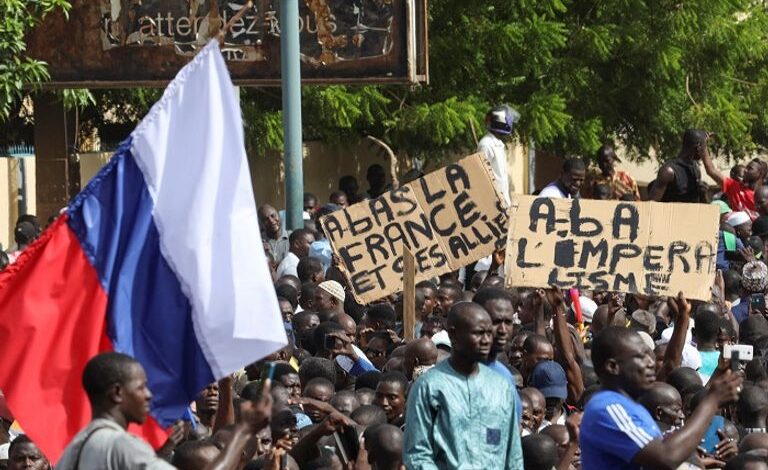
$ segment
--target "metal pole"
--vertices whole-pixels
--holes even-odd
[[[290,230],[298,229],[303,227],[303,166],[301,102],[301,85],[298,0],[280,0],[281,58],[283,113],[285,152],[284,158],[285,168],[286,218],[286,227]]]
[[[529,173],[528,178],[528,194],[532,194],[536,189],[535,185],[536,167],[536,153],[535,142],[532,136],[529,141],[528,160],[528,169]]]

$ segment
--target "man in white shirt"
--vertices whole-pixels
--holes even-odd
[[[486,123],[488,132],[480,141],[478,145],[478,152],[483,153],[489,162],[495,177],[498,188],[503,195],[507,203],[510,203],[508,174],[507,167],[507,149],[504,141],[512,132],[513,126],[520,118],[520,114],[513,109],[505,105],[492,108],[486,116]]]
[[[308,256],[310,246],[315,240],[314,235],[309,231],[305,229],[293,230],[289,237],[289,251],[279,265],[277,269],[277,277],[280,278],[286,275],[298,276],[297,269],[300,259]]]
[[[564,198],[571,199],[580,197],[580,190],[584,183],[586,176],[586,166],[583,160],[576,158],[567,158],[564,163],[561,175],[559,179],[549,184],[539,193],[539,197],[560,198]]]

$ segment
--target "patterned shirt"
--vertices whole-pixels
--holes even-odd
[[[588,177],[588,182],[587,187],[588,197],[593,197],[595,186],[600,184],[608,186],[612,192],[612,199],[620,199],[627,194],[633,194],[636,200],[640,200],[640,195],[637,183],[629,174],[621,170],[616,170],[613,176],[605,176],[600,172],[591,172]]]

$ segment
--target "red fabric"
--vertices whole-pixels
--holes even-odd
[[[758,213],[756,211],[754,200],[754,190],[745,186],[737,180],[727,177],[723,181],[723,191],[727,196],[729,203],[729,205],[733,211],[743,211],[747,213],[753,222],[758,217]]]
[[[0,388],[4,391],[9,407],[23,429],[53,463],[57,461],[67,443],[91,418],[90,406],[81,384],[82,372],[87,361],[99,352],[112,349],[105,333],[105,316],[107,299],[94,270],[87,260],[77,240],[66,223],[66,216],[61,216],[36,242],[25,250],[17,261],[0,274],[0,342],[3,346],[4,367],[0,368]]]
[[[140,426],[135,424],[129,425],[128,431],[137,436],[141,437],[145,440],[155,449],[157,449],[165,443],[169,435],[170,431],[162,428],[155,420],[152,416],[148,416],[144,424]]]
[[[113,346],[106,334],[106,317],[107,297],[101,286],[96,272],[83,253],[79,242],[69,228],[65,214],[43,233],[40,238],[25,250],[16,262],[0,273],[0,339],[5,367],[0,368],[0,388],[4,392],[9,407],[22,428],[39,447],[51,462],[57,462],[67,444],[91,419],[90,405],[81,384],[82,372],[88,360],[99,353],[112,350]],[[167,434],[152,418],[142,427],[136,427],[135,432],[156,447],[164,443]]]

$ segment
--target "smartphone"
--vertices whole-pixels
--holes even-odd
[[[750,298],[750,302],[752,311],[760,312],[764,311],[766,306],[765,295],[761,293],[752,294]]]
[[[326,335],[324,338],[324,349],[328,350],[332,350],[336,349],[337,345],[337,338],[334,336],[330,335]]]
[[[753,358],[753,345],[737,344],[724,344],[723,357],[726,359],[730,359],[733,369],[734,361],[738,371],[738,362],[750,362]]]
[[[355,461],[357,458],[359,451],[359,440],[356,429],[350,426],[344,426],[340,431],[334,432],[333,436],[338,452],[339,459],[343,462],[341,463],[346,466],[348,462]]]
[[[275,363],[270,361],[271,362],[265,362],[262,367],[261,378],[260,376],[262,387],[261,396],[265,396],[265,395],[270,393],[271,389],[271,383],[274,373],[275,367]]]

